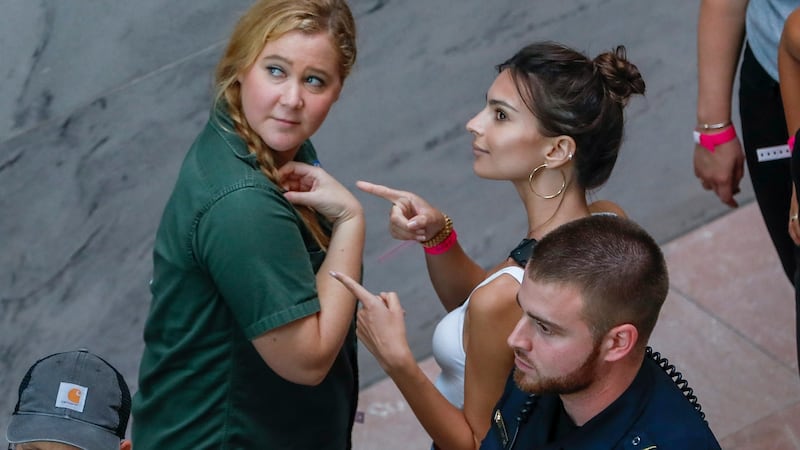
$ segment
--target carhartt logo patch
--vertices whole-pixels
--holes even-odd
[[[70,383],[60,382],[58,394],[55,405],[57,407],[70,409],[79,412],[83,412],[87,394],[88,394],[88,388],[86,387]]]

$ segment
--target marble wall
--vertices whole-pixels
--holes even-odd
[[[208,116],[211,73],[235,19],[249,4],[249,0],[144,0],[129,2],[6,0],[0,20],[0,383],[0,428],[4,429],[16,398],[16,386],[27,368],[40,356],[84,346],[104,356],[121,370],[135,392],[143,322],[148,308],[152,242],[159,217],[185,150]],[[647,98],[634,100],[629,107],[627,140],[611,181],[596,196],[615,200],[663,242],[725,212],[726,208],[700,189],[692,173],[689,131],[693,127],[695,82],[695,34],[697,2],[646,2],[639,0],[505,0],[501,1],[355,0],[351,2],[359,27],[359,60],[341,98],[315,139],[324,166],[348,185],[364,179],[418,192],[452,216],[466,249],[484,266],[498,261],[525,233],[525,218],[511,185],[476,179],[471,170],[471,145],[463,124],[481,108],[496,65],[530,40],[552,39],[570,44],[592,55],[623,43],[648,84]],[[365,284],[374,290],[398,290],[408,313],[408,333],[418,356],[429,354],[431,329],[443,312],[430,288],[419,248],[406,248],[387,260],[379,257],[395,245],[386,231],[388,204],[359,193],[368,214],[368,242],[365,257]],[[376,381],[382,373],[367,353],[361,355],[363,385]],[[746,184],[742,202],[753,197]]]

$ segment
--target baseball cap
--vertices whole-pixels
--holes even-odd
[[[27,372],[19,388],[19,398],[7,429],[7,441],[14,444],[36,441],[58,442],[75,446],[85,450],[120,450],[120,441],[124,439],[130,412],[131,400],[129,389],[123,377],[114,367],[98,356],[84,349],[54,354],[37,361]]]

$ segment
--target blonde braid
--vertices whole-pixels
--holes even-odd
[[[261,138],[249,125],[243,116],[238,93],[229,92],[239,89],[230,89],[225,96],[228,103],[229,114],[240,137],[244,140],[249,152],[255,155],[260,169],[268,179],[278,186],[280,186],[274,161],[271,150],[266,146]],[[327,250],[330,240],[329,236],[325,233],[313,208],[301,205],[293,205],[300,215],[304,223],[318,244],[323,250]]]

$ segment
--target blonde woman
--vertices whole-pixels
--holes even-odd
[[[343,0],[260,0],[240,18],[216,71],[216,98],[208,121],[186,156],[173,192],[166,206],[155,242],[151,308],[144,330],[145,346],[133,409],[133,442],[137,449],[241,448],[260,449],[348,449],[357,400],[356,347],[354,328],[355,298],[326,273],[333,270],[357,278],[361,270],[364,228],[362,207],[352,194],[315,164],[317,153],[308,139],[319,128],[339,94],[356,57],[355,25],[351,12]]]

